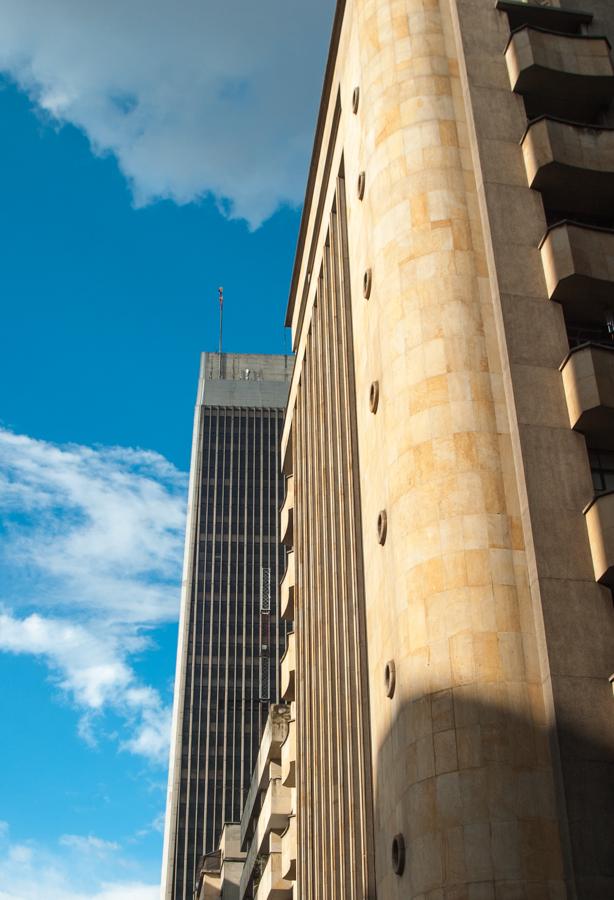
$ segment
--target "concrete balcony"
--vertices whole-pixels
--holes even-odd
[[[614,272],[614,230],[591,227],[565,220],[550,227],[540,243],[541,255],[549,297],[563,304],[569,320],[603,325],[606,313],[613,306]]]
[[[614,342],[611,347],[594,344],[582,345],[573,349],[562,364],[561,368],[571,427],[585,435],[591,445],[606,449],[614,448]]]
[[[295,656],[295,636],[294,632],[290,632],[287,636],[287,643],[286,650],[281,661],[281,695],[283,700],[289,703],[295,699],[295,671],[296,667]]]
[[[286,830],[289,816],[292,811],[292,791],[283,785],[278,775],[269,781],[255,825],[240,879],[240,898],[245,897],[249,892],[250,886],[258,876],[259,861],[272,852],[281,853],[281,841],[280,834]],[[279,767],[271,764],[272,769],[276,768],[279,773]]]
[[[288,817],[292,811],[292,800],[290,788],[284,786],[279,778],[274,778],[269,782],[258,821],[257,834],[259,838],[260,852],[262,852],[263,839],[273,831],[279,833],[286,829],[288,822]]]
[[[292,881],[296,880],[297,839],[296,819],[296,815],[290,815],[287,829],[281,837],[282,843],[281,860],[282,864],[281,869],[282,877],[287,880]]]
[[[586,520],[595,575],[595,579],[600,583],[614,590],[614,492],[607,492],[596,497],[584,510]]]
[[[288,547],[292,547],[293,543],[293,527],[294,505],[294,476],[291,475],[286,478],[286,494],[280,515],[280,524],[281,542]]]
[[[282,854],[279,852],[271,852],[268,858],[257,888],[254,896],[255,900],[291,900],[293,887],[292,882],[284,879],[281,873],[282,864],[281,859]]]
[[[506,13],[508,17],[510,28],[514,30],[524,25],[531,25],[560,33],[573,34],[579,33],[582,27],[590,24],[593,18],[591,13],[582,12],[562,8],[537,2],[527,2],[527,0],[497,0],[496,8]]]
[[[280,584],[280,611],[281,617],[287,621],[293,621],[295,613],[295,558],[294,551],[289,551],[286,556],[286,570]]]
[[[247,846],[248,837],[253,828],[254,811],[260,795],[268,781],[270,777],[270,767],[273,761],[281,761],[281,747],[288,734],[290,718],[290,711],[285,707],[279,705],[271,707],[260,745],[248,793],[244,804],[241,822],[240,840],[242,848]]]
[[[614,129],[584,126],[547,117],[541,117],[529,124],[521,143],[529,186],[541,192],[546,209],[563,210],[570,215],[611,218],[614,205]]]
[[[294,718],[291,718],[289,727],[288,734],[281,748],[281,775],[283,785],[289,788],[296,787],[296,723]]]
[[[594,121],[596,116],[609,105],[614,97],[614,71],[610,55],[610,45],[606,37],[589,35],[566,35],[530,26],[522,26],[513,32],[505,50],[505,56],[512,90],[522,95],[530,118],[545,114],[585,122]]]

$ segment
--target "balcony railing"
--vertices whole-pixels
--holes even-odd
[[[591,13],[582,12],[525,0],[497,0],[496,8],[508,14],[509,26],[513,30],[524,25],[530,25],[562,33],[573,34],[579,33],[583,27],[591,23],[593,17]]]
[[[614,489],[614,450],[603,447],[599,449],[589,448],[589,458],[593,483],[593,487],[596,495],[607,492]],[[613,437],[610,434],[610,445]]]
[[[605,320],[600,323],[581,322],[566,319],[566,329],[570,350],[590,342],[599,345],[610,346],[614,344],[614,333],[611,333]]]

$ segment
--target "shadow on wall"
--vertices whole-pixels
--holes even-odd
[[[400,698],[398,689],[389,703],[390,720],[384,741],[374,760],[375,843],[378,896],[389,900],[562,900],[567,897],[582,900],[611,900],[614,896],[614,756],[603,738],[561,725],[558,737],[567,787],[568,835],[561,835],[557,818],[565,808],[561,787],[555,788],[551,765],[550,734],[533,723],[529,695],[523,695],[523,685],[479,684],[480,700],[476,700],[476,685],[468,685],[418,698]],[[573,858],[575,891],[570,887],[563,857]],[[614,707],[610,685],[606,683],[607,701]],[[395,874],[393,864],[402,869],[404,841],[404,872]],[[541,696],[540,687],[528,688]],[[567,854],[560,848],[565,845],[572,848]],[[393,848],[395,835],[403,836]]]

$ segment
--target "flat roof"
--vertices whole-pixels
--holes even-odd
[[[224,406],[250,408],[285,408],[294,364],[294,357],[289,355],[255,354],[204,352],[201,356],[198,397],[198,402],[205,406]]]

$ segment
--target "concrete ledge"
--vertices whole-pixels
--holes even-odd
[[[608,106],[614,96],[614,71],[610,55],[610,45],[607,37],[594,35],[562,34],[531,26],[524,25],[513,32],[504,53],[512,90],[524,96],[530,118],[545,114],[586,122],[593,121],[600,112]]]
[[[281,661],[281,695],[283,700],[289,703],[295,699],[295,671],[296,667],[295,658],[295,636],[294,632],[290,632],[287,636],[287,641],[286,650]]]
[[[296,787],[296,775],[295,771],[296,763],[296,723],[293,717],[289,724],[288,734],[281,748],[281,765],[282,783],[287,787]]]
[[[592,446],[597,446],[605,450],[614,445],[614,343],[610,345],[586,344],[575,348],[569,353],[561,367],[563,381],[571,427],[587,436]]]
[[[287,553],[286,560],[286,570],[280,584],[280,614],[283,619],[287,621],[293,621],[295,616],[295,560],[294,551],[292,550]]]
[[[564,210],[570,214],[608,220],[614,207],[614,129],[591,127],[546,116],[542,116],[529,124],[521,142],[529,186],[541,192],[546,209]]]
[[[586,520],[596,581],[614,589],[614,490],[597,496],[588,504],[584,511]]]
[[[291,549],[293,542],[293,525],[294,503],[294,476],[292,475],[286,477],[286,494],[280,515],[280,534],[281,542]]]
[[[614,230],[593,227],[569,220],[562,220],[549,228],[539,244],[549,298],[563,304],[570,320],[603,325],[606,313],[612,306],[612,293],[614,286]]]
[[[296,881],[297,842],[296,815],[291,815],[288,822],[288,826],[282,837],[282,849],[281,853],[282,859],[281,873],[283,878],[289,881]]]
[[[281,747],[288,734],[290,712],[288,708],[282,705],[276,705],[271,707],[261,742],[248,793],[246,798],[241,821],[241,847],[245,848],[247,840],[250,821],[253,813],[254,807],[260,793],[264,788],[269,776],[269,765],[271,761],[280,759]]]
[[[546,6],[536,3],[530,3],[525,0],[497,0],[495,5],[498,10],[507,13],[511,29],[515,29],[524,25],[531,25],[569,34],[578,34],[582,26],[590,24],[593,18],[591,13],[563,8],[556,6]]]
[[[281,852],[271,852],[268,859],[255,893],[255,900],[289,900],[292,896],[292,882],[286,880],[282,877],[281,870]]]

